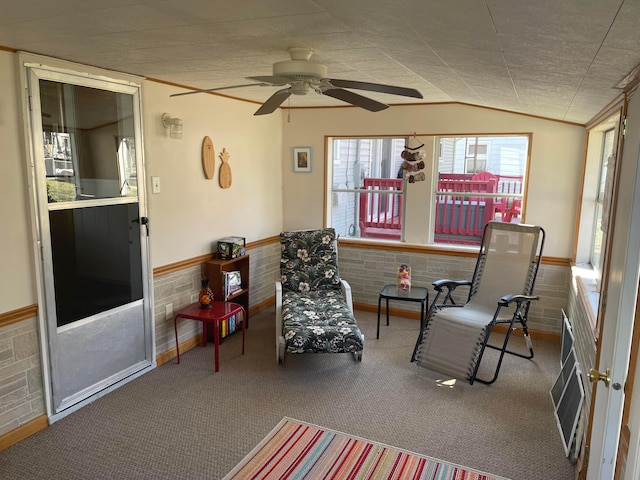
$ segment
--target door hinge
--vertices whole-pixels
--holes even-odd
[[[579,471],[578,478],[580,480],[585,480],[586,478],[587,468],[589,460],[590,454],[590,444],[585,444],[584,449],[583,458],[581,462],[581,470]]]
[[[623,139],[626,138],[627,117],[626,116],[623,118],[622,125],[622,137]]]

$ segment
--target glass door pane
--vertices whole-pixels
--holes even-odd
[[[136,197],[137,193],[133,109],[133,95],[40,79],[42,129],[48,201],[52,203],[122,197]]]

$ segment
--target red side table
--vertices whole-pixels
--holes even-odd
[[[180,364],[180,357],[178,341],[177,320],[179,317],[203,322],[203,347],[206,346],[206,340],[207,336],[206,331],[207,327],[207,323],[212,323],[214,327],[215,372],[219,372],[219,354],[220,334],[219,329],[220,322],[233,316],[241,313],[243,314],[242,329],[242,353],[244,356],[245,344],[245,334],[247,317],[244,308],[240,305],[235,303],[219,301],[213,301],[211,309],[201,309],[199,303],[192,304],[178,311],[174,318],[174,328],[176,341],[177,363]]]

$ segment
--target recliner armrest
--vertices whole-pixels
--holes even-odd
[[[443,279],[433,282],[432,284],[437,292],[442,292],[445,286],[450,292],[454,290],[460,286],[470,286],[472,281],[466,280],[458,280]]]
[[[523,302],[528,302],[539,299],[539,296],[530,295],[516,294],[509,294],[501,297],[500,302],[499,300],[499,305],[503,306],[507,306],[514,302],[522,303]]]

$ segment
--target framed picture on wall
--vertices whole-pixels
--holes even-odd
[[[293,147],[293,171],[296,173],[311,173],[312,164],[311,147]]]

